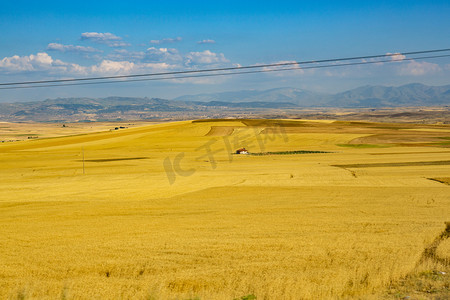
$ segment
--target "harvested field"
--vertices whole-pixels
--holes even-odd
[[[350,141],[376,134],[392,134],[408,128],[435,128],[424,124],[386,124],[363,122],[325,122],[286,120],[231,120],[227,119],[172,122],[111,131],[85,132],[59,137],[34,139],[0,144],[0,299],[233,299],[253,295],[259,299],[395,299],[397,294],[413,295],[423,281],[435,292],[428,295],[446,295],[446,278],[440,272],[449,272],[449,267],[423,254],[435,244],[435,254],[444,259],[448,242],[432,243],[441,235],[450,216],[449,186],[435,181],[447,181],[450,176],[449,152],[437,146],[416,143],[428,132],[407,131],[408,136],[418,135],[403,146],[394,142],[387,147],[376,143],[369,147]],[[289,155],[231,155],[242,146],[251,152]],[[42,132],[48,127],[32,124],[34,133]],[[450,128],[440,124],[437,128]],[[422,274],[439,274],[434,277]]]
[[[136,160],[149,159],[149,157],[130,157],[128,158],[113,158],[95,159],[91,159],[83,160],[86,162],[106,162],[119,161]],[[76,160],[79,161],[84,161],[82,160]]]
[[[368,153],[371,155],[404,155],[421,154],[427,154],[444,153],[449,153],[450,155],[450,151],[425,151],[421,152],[395,152],[377,153]]]
[[[450,165],[450,161],[422,161],[418,162],[411,162],[383,163],[379,163],[357,164],[353,164],[335,165],[331,165],[333,166],[345,168],[360,168],[381,167],[401,167],[408,166],[406,167],[413,166],[424,166],[445,165]]]
[[[420,134],[412,134],[405,132],[400,132],[393,134],[377,134],[355,139],[349,142],[352,144],[381,144],[404,143],[415,143],[434,142],[436,143],[443,142],[442,140],[450,137],[449,133],[444,133],[428,132],[420,131],[419,130]]]
[[[226,126],[211,126],[211,127],[210,131],[205,135],[208,136],[228,136],[232,134],[234,130],[234,127]]]

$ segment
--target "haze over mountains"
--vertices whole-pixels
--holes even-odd
[[[172,100],[153,98],[119,97],[95,98],[61,98],[30,102],[0,103],[0,121],[69,121],[150,119],[172,117],[214,117],[223,116],[227,111],[231,112],[262,111],[270,109],[296,109],[317,107],[356,108],[366,108],[428,106],[450,106],[450,85],[442,86],[429,86],[415,83],[397,87],[373,86],[365,86],[335,94],[325,94],[294,88],[279,88],[260,91],[253,90],[181,96]]]
[[[364,86],[337,94],[324,94],[296,88],[279,88],[261,91],[255,90],[249,90],[208,94],[188,95],[175,98],[174,100],[196,102],[207,102],[211,101],[224,102],[252,102],[256,101],[269,102],[277,102],[291,103],[303,107],[388,107],[411,106],[450,105],[450,85],[442,86],[429,86],[417,83],[397,87],[375,86]]]
[[[239,102],[273,102],[280,103],[278,102],[290,103],[302,106],[315,106],[321,103],[326,95],[310,91],[294,88],[285,87],[287,88],[278,88],[266,90],[247,90],[227,92],[206,94],[191,95],[187,95],[175,98],[175,100],[190,102],[230,102],[234,103]]]

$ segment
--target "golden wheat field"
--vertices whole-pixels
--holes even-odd
[[[450,125],[388,124],[360,122],[289,120],[197,120],[145,125],[115,130],[99,127],[99,132],[76,130],[63,137],[60,128],[37,124],[15,126],[6,122],[1,126],[12,135],[45,132],[42,138],[0,144],[0,299],[245,299],[295,299],[390,298],[389,287],[409,275],[433,267],[448,271],[449,245],[447,238],[434,251],[441,261],[423,255],[445,228],[445,222],[450,220]],[[251,155],[231,154],[244,146]]]

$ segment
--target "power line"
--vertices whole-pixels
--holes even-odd
[[[73,83],[51,84],[41,85],[21,86],[0,87],[0,90],[13,89],[38,88],[48,87],[71,86],[88,85],[101,84],[120,83],[133,82],[148,81],[171,80],[206,77],[225,76],[245,74],[263,73],[270,72],[276,72],[296,70],[316,69],[360,65],[383,63],[399,63],[413,60],[428,59],[450,57],[450,53],[446,55],[425,56],[410,58],[405,58],[401,60],[383,60],[359,62],[355,62],[335,64],[330,64],[315,66],[282,68],[278,69],[269,69],[245,71],[238,72],[218,73],[208,74],[190,75],[180,76],[162,77],[138,79],[122,80],[112,80],[106,81],[86,82]]]
[[[20,85],[33,84],[54,83],[63,82],[86,81],[129,78],[154,76],[187,74],[196,73],[239,70],[282,66],[310,64],[317,63],[323,63],[367,59],[390,57],[401,55],[414,55],[430,53],[446,52],[450,51],[450,47],[445,49],[440,49],[416,51],[411,52],[395,53],[383,54],[366,56],[362,56],[342,58],[338,58],[318,60],[301,61],[270,64],[264,64],[249,66],[245,66],[221,68],[194,70],[176,71],[170,72],[150,73],[142,74],[122,75],[114,76],[92,77],[68,79],[51,80],[33,81],[20,82],[0,83],[0,86],[7,86]]]

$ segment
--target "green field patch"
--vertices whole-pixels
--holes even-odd
[[[39,134],[31,133],[27,133],[23,134],[15,134],[15,136],[39,136]]]
[[[434,143],[432,144],[434,145],[442,147],[446,147],[450,146],[450,141],[448,142]]]
[[[266,155],[282,155],[301,154],[305,154],[324,153],[331,153],[333,152],[320,151],[302,150],[297,150],[293,151],[284,151],[268,152],[250,153],[248,154],[251,155],[259,156]]]

